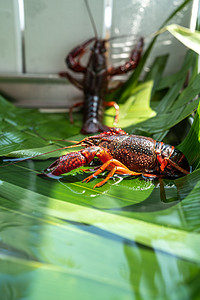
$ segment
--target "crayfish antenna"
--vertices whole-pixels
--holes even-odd
[[[93,15],[92,15],[90,7],[87,0],[85,0],[85,4],[88,12],[89,18],[91,22],[93,30],[94,30],[95,38],[98,39],[98,37],[96,25],[94,21]]]
[[[82,141],[78,142],[76,144],[60,148],[53,150],[43,153],[30,157],[25,158],[17,161],[6,164],[0,166],[0,168],[3,167],[5,167],[16,164],[17,163],[18,163],[32,159],[48,154],[61,150],[62,150],[75,147],[79,146],[82,142]]]

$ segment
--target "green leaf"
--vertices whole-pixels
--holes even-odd
[[[190,130],[186,138],[179,147],[179,149],[185,153],[191,165],[196,169],[200,168],[200,105],[199,103],[198,109],[195,116],[194,121]]]
[[[132,89],[130,93],[131,93],[130,97],[127,100],[123,105],[120,105],[119,121],[117,126],[124,128],[125,128],[131,124],[137,124],[152,117],[156,115],[156,112],[151,108],[150,103],[153,87],[153,81],[148,81],[138,85],[137,87]],[[111,113],[112,111],[113,113],[113,109],[108,109],[107,112],[106,116],[105,121],[107,125],[112,126],[113,118],[108,115],[112,116]]]
[[[15,106],[7,101],[0,95],[0,156],[11,154],[16,157],[41,155],[39,154],[56,149],[61,147],[70,145],[71,143],[62,141],[75,134],[76,138],[82,139],[84,136],[77,136],[79,134],[81,121],[75,121],[75,125],[71,125],[65,114],[47,114],[41,113],[37,110],[20,108]],[[51,156],[59,155],[52,152]]]
[[[1,228],[1,236],[3,243],[0,243],[1,256],[0,265],[2,274],[6,273],[7,277],[1,275],[1,288],[9,298],[9,291],[5,286],[14,281],[12,285],[14,293],[23,298],[31,286],[31,299],[37,299],[43,294],[52,300],[57,292],[57,296],[64,297],[63,289],[71,299],[83,298],[92,299],[98,299],[95,295],[99,290],[99,299],[109,297],[131,298],[133,290],[139,299],[143,293],[150,299],[155,299],[155,294],[162,298],[167,298],[169,287],[171,291],[170,295],[179,299],[186,299],[199,289],[197,284],[200,270],[199,263],[199,213],[199,171],[195,172],[188,176],[175,181],[178,193],[178,199],[174,186],[166,184],[165,189],[168,199],[175,197],[174,201],[162,202],[159,198],[159,187],[155,188],[154,184],[150,182],[143,183],[137,179],[125,180],[117,184],[111,183],[97,190],[91,189],[95,182],[90,184],[80,183],[81,178],[78,172],[71,180],[69,174],[62,181],[46,180],[35,176],[33,170],[41,169],[41,162],[27,162],[24,166],[16,165],[1,169],[0,208],[1,224],[9,223],[9,227],[5,226]],[[169,274],[174,271],[174,265],[179,266],[171,279],[162,276],[166,260],[168,266],[166,270]],[[180,278],[184,287],[183,291],[177,288]],[[142,290],[136,289],[139,283]],[[49,286],[47,294],[45,286]],[[188,283],[192,279],[193,285]],[[157,282],[153,279],[157,276]]]
[[[47,158],[61,155],[74,149],[66,149],[41,156],[36,160],[28,160],[9,165],[7,161],[0,166],[0,289],[3,300],[18,299],[36,300],[73,299],[121,299],[146,299],[151,300],[155,299],[198,300],[200,292],[199,284],[200,266],[199,248],[200,240],[200,199],[199,195],[200,185],[200,145],[199,106],[190,130],[185,140],[178,147],[186,156],[193,169],[191,174],[175,180],[146,180],[142,177],[114,175],[103,187],[93,189],[94,185],[104,179],[107,174],[101,174],[88,183],[82,182],[91,172],[84,173],[81,169],[74,170],[58,179],[37,176],[55,160]],[[120,101],[120,120],[118,125],[130,132],[160,137],[172,132],[175,125],[195,111],[199,102],[200,85],[195,53],[189,51],[179,72],[163,78],[167,55],[157,57],[148,76],[141,83],[136,82],[144,64],[154,44],[155,39],[150,46],[139,68],[135,73],[134,84],[127,83],[128,89],[123,91]],[[19,157],[29,157],[51,151],[61,147],[71,145],[71,141],[79,141],[85,137],[79,133],[82,117],[81,113],[74,113],[75,124],[70,124],[67,114],[43,114],[36,110],[28,110],[16,107],[0,96],[0,155]],[[114,110],[111,108],[106,111],[105,122],[113,127]],[[193,72],[186,89],[184,84],[188,71]],[[174,14],[190,2],[185,1]]]
[[[194,31],[194,32],[189,29],[176,24],[172,24],[166,26],[157,32],[157,34],[160,34],[166,31],[168,31],[176,38],[187,47],[195,52],[200,55],[200,32],[196,31]]]

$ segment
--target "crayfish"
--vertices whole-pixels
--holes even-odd
[[[189,164],[183,153],[174,147],[155,140],[149,137],[140,136],[127,134],[126,132],[119,128],[110,128],[110,130],[101,134],[87,137],[74,145],[80,145],[85,148],[76,152],[72,152],[62,156],[45,169],[43,174],[49,177],[59,176],[60,175],[82,166],[87,165],[97,157],[102,163],[92,175],[83,180],[87,182],[99,174],[108,169],[109,172],[105,179],[95,185],[94,188],[99,187],[106,183],[114,174],[138,176],[138,175],[142,175],[146,177],[161,178],[176,178],[190,173],[190,168]]]
[[[83,79],[81,80],[74,77],[68,72],[60,72],[59,75],[68,79],[75,86],[83,91],[84,95],[84,101],[79,102],[72,106],[69,111],[70,121],[73,122],[72,113],[73,108],[83,106],[83,125],[81,131],[84,134],[93,133],[107,130],[110,128],[102,124],[103,116],[103,106],[114,106],[115,110],[116,110],[115,123],[118,121],[119,107],[117,103],[113,101],[105,101],[105,97],[109,90],[108,84],[112,76],[126,73],[136,68],[139,62],[143,48],[144,43],[143,38],[141,38],[131,53],[128,61],[123,65],[116,67],[107,68],[106,55],[106,43],[111,39],[99,39],[97,36],[97,32],[94,21],[91,14],[87,1],[85,1],[94,30],[96,36],[87,40],[73,49],[67,56],[65,61],[68,68],[74,72],[83,74]],[[90,56],[88,60],[87,66],[83,66],[80,62],[81,57],[88,51],[86,47],[93,43]],[[119,83],[116,88],[111,89],[110,91],[114,91],[122,83]]]

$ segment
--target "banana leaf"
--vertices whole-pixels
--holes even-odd
[[[63,299],[67,297],[71,299],[100,299],[105,298],[132,299],[133,295],[137,299],[169,299],[168,292],[170,288],[170,297],[177,299],[198,299],[200,292],[198,282],[200,267],[199,245],[200,241],[199,229],[200,225],[199,196],[200,182],[199,108],[187,139],[179,146],[193,166],[193,173],[176,180],[163,180],[163,189],[158,181],[146,181],[141,178],[115,177],[99,189],[92,189],[95,184],[104,178],[104,174],[87,184],[81,181],[89,175],[77,169],[57,180],[36,176],[54,160],[29,160],[0,168],[0,204],[1,224],[0,259],[1,273],[1,291],[7,300],[14,294],[16,298],[39,299],[54,299],[56,295]],[[70,126],[65,115],[44,115],[34,110],[25,110],[11,105],[1,97],[2,109],[1,128],[1,147],[2,155],[20,155],[31,156],[70,143],[52,139],[66,137],[71,140],[79,140],[83,137],[78,134],[81,122],[77,119],[69,136],[62,125],[66,122]],[[152,81],[147,81],[137,87],[137,97],[149,100],[141,104],[146,106],[143,123],[159,116],[159,109],[152,109],[150,102],[153,86]],[[180,116],[188,107],[188,113],[183,116],[191,114],[198,100],[192,101],[191,107],[185,103],[187,97],[181,94],[177,100],[172,102],[170,106],[180,110]],[[185,95],[191,94],[194,86],[198,86],[199,75],[194,78],[195,85],[188,85]],[[138,99],[135,103],[137,120],[141,119]],[[29,116],[24,124],[22,118],[24,113]],[[175,116],[170,112],[171,125]],[[59,154],[54,151],[50,156]],[[61,124],[60,131],[57,124]],[[147,94],[147,98],[141,96]]]
[[[0,190],[1,237],[0,245],[1,285],[1,293],[9,300],[14,293],[16,298],[39,299],[54,299],[56,295],[63,299],[67,297],[71,299],[98,299],[107,298],[132,299],[133,295],[138,299],[156,299],[170,299],[168,293],[170,288],[170,297],[177,299],[198,299],[199,289],[200,258],[199,253],[200,236],[199,232],[200,224],[199,199],[200,181],[199,156],[191,158],[196,161],[197,168],[189,175],[174,181],[164,180],[164,195],[162,195],[158,182],[145,181],[140,178],[114,178],[101,188],[94,190],[93,186],[103,178],[98,178],[87,184],[81,182],[87,175],[80,171],[74,171],[59,180],[44,179],[36,175],[47,166],[48,161],[29,161],[0,168],[1,185]],[[194,147],[199,152],[199,108],[190,134],[192,142],[187,144],[188,152]],[[198,132],[198,138],[193,141],[192,132]]]
[[[176,38],[182,43],[186,46],[200,55],[200,32],[198,31],[192,31],[188,28],[175,24],[171,24],[166,26],[157,32],[157,34],[160,34],[166,31],[168,31]]]
[[[200,237],[200,109],[199,101],[200,77],[196,69],[197,57],[193,51],[188,51],[184,63],[178,73],[163,77],[168,56],[162,55],[156,58],[149,73],[142,82],[126,83],[128,89],[121,94],[119,125],[129,133],[136,133],[163,139],[167,142],[172,139],[186,156],[191,166],[191,174],[174,180],[169,179],[159,180],[146,180],[142,177],[114,176],[102,187],[93,189],[94,185],[106,177],[104,173],[88,183],[82,182],[89,174],[80,169],[74,170],[58,179],[45,178],[38,175],[60,155],[70,150],[64,149],[36,157],[35,156],[66,146],[71,145],[71,141],[80,141],[84,136],[80,134],[82,113],[74,113],[74,125],[70,124],[67,114],[44,114],[34,109],[24,109],[17,107],[0,96],[0,155],[2,159],[0,172],[0,300],[20,299],[34,300],[43,299],[125,299],[153,299],[199,300],[200,296],[199,280],[200,270],[200,257],[199,253]],[[105,124],[113,125],[114,112],[111,107],[105,114]],[[181,138],[180,128],[185,132],[189,125],[186,137]],[[189,70],[192,75],[185,87],[185,83]],[[19,161],[23,157],[34,157],[30,160]],[[175,137],[175,128],[180,125],[179,132]],[[20,158],[16,163],[14,158]]]

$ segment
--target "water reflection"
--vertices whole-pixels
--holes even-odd
[[[67,189],[68,189],[72,192],[76,194],[82,195],[80,194],[85,194],[85,190],[84,189],[80,192],[77,191],[77,189],[70,186],[64,183],[60,180],[59,179],[60,184],[61,184]],[[92,194],[91,197],[93,196]],[[94,196],[96,196],[95,194]]]

